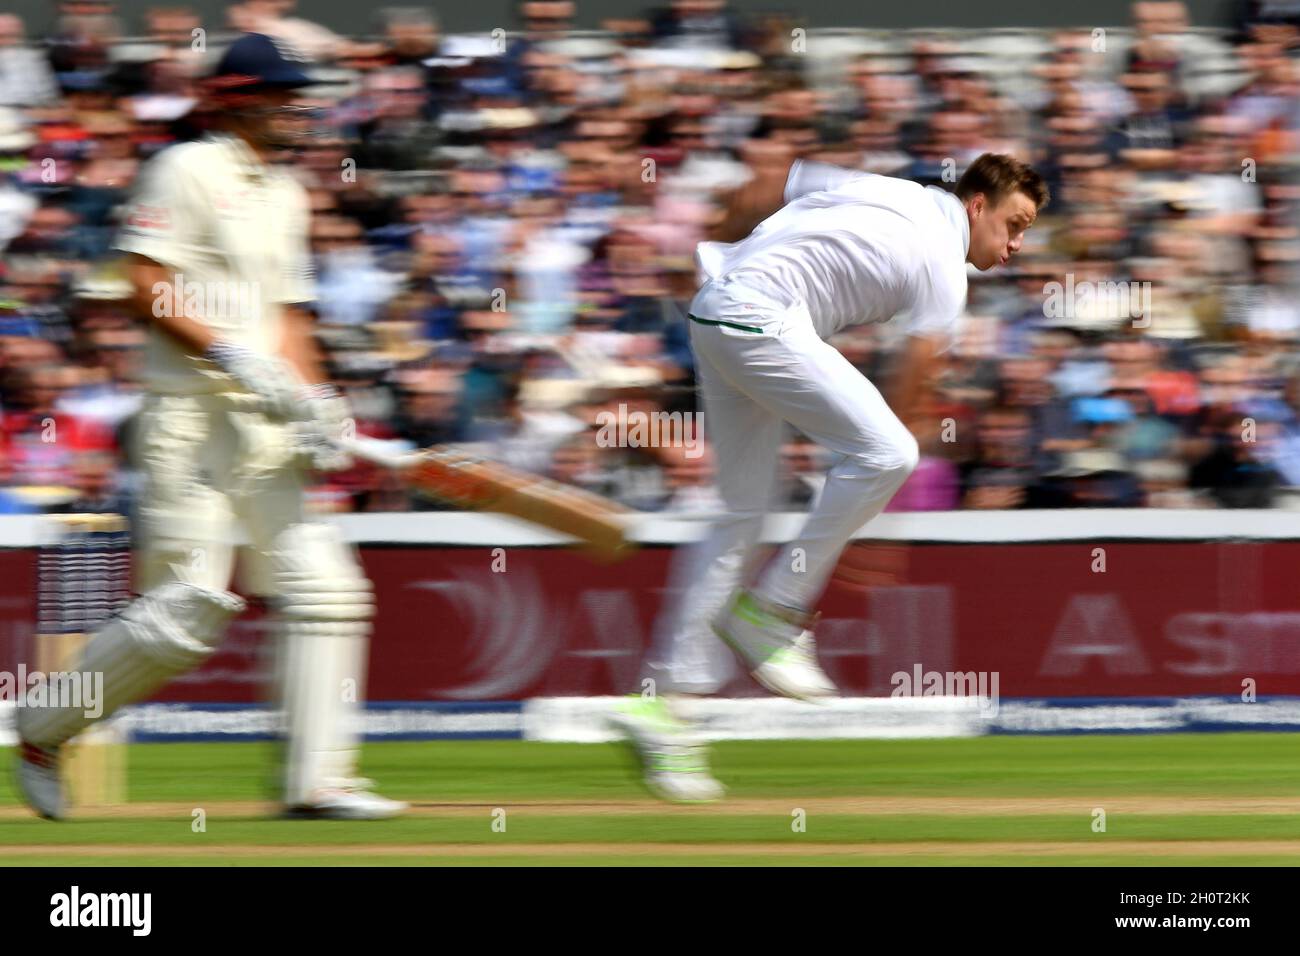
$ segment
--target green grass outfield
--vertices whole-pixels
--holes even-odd
[[[129,749],[130,805],[56,824],[35,819],[17,804],[8,749],[0,753],[0,863],[34,865],[293,865],[370,864],[393,865],[749,865],[1014,865],[1300,864],[1300,734],[1211,734],[1049,737],[987,737],[953,740],[728,742],[715,747],[715,772],[731,790],[725,802],[705,807],[673,807],[648,799],[621,747],[505,741],[399,742],[367,745],[363,768],[385,794],[414,803],[412,813],[398,820],[366,823],[281,821],[270,804],[274,751],[271,744],[138,744]],[[1093,830],[1097,810],[1105,811],[1105,833]],[[194,832],[195,810],[203,810],[205,832]]]

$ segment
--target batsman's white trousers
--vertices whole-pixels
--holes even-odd
[[[918,463],[918,444],[877,390],[845,357],[817,336],[805,306],[786,308],[740,293],[732,305],[706,317],[692,317],[690,332],[706,436],[713,445],[717,485],[727,511],[703,539],[675,556],[666,603],[657,623],[647,670],[660,692],[713,693],[732,677],[736,665],[730,652],[712,633],[709,622],[743,579],[753,560],[763,520],[773,501],[786,422],[838,456],[799,537],[785,545],[771,560],[756,587],[762,596],[785,605],[809,609],[817,603],[847,541],[885,506]]]
[[[254,412],[232,410],[232,402],[220,395],[148,395],[141,416],[136,454],[146,478],[135,531],[134,575],[136,591],[143,593],[168,580],[181,580],[223,590],[231,585],[241,524],[251,546],[241,567],[241,584],[250,592],[265,596],[275,592],[265,555],[273,549],[276,536],[304,520],[302,471],[292,467],[287,429]]]
[[[287,804],[309,803],[313,791],[347,785],[354,778],[365,677],[366,651],[373,608],[371,588],[354,554],[332,526],[310,521],[304,513],[304,473],[286,426],[271,422],[257,412],[241,410],[234,398],[217,395],[152,395],[147,399],[140,426],[138,454],[147,480],[138,512],[135,559],[136,589],[143,594],[173,579],[220,590],[229,588],[238,552],[243,590],[269,599],[277,634],[277,686],[285,711],[287,744],[283,785]],[[238,544],[237,526],[247,534],[248,546]]]

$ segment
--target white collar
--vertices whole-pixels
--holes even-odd
[[[936,193],[935,200],[940,209],[953,226],[961,233],[963,240],[963,256],[969,253],[970,239],[970,228],[969,219],[964,204],[956,195],[938,186],[930,185],[926,190],[932,190]]]

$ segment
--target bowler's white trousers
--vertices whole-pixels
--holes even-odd
[[[706,316],[692,316],[690,334],[703,413],[703,432],[713,446],[717,486],[727,511],[702,540],[678,553],[673,562],[665,604],[657,623],[646,670],[658,692],[714,693],[731,678],[736,665],[730,651],[711,633],[710,621],[747,573],[776,485],[786,422],[837,456],[799,537],[782,547],[768,565],[756,588],[761,596],[783,604],[811,610],[820,597],[845,545],[858,530],[880,512],[917,465],[918,443],[875,388],[843,355],[817,335],[805,307],[784,308],[743,294],[733,304]]]

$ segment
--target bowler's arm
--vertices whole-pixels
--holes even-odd
[[[869,174],[828,164],[792,158],[789,147],[765,141],[753,141],[742,150],[745,160],[753,173],[753,179],[725,195],[723,216],[709,229],[708,240],[733,243],[745,237],[760,223],[785,205],[809,193],[833,189],[849,181]]]
[[[895,372],[889,397],[889,406],[915,436],[922,428],[927,410],[926,400],[938,363],[936,357],[946,344],[944,336],[913,334],[906,337],[901,356]]]
[[[750,180],[737,188],[723,194],[721,198],[722,216],[708,228],[706,238],[711,241],[735,242],[746,237],[761,222],[784,205],[784,192],[793,161],[788,152],[773,149],[767,144],[752,146],[744,150],[746,162],[753,174]]]

